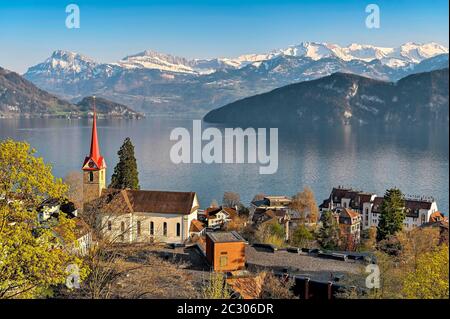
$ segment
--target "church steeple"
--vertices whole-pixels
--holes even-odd
[[[101,155],[98,139],[95,103],[95,95],[93,98],[93,121],[91,137],[91,141],[90,152],[88,156],[86,156],[82,167],[83,173],[83,202],[87,203],[96,198],[100,197],[103,189],[106,188],[106,163],[104,159]]]
[[[94,170],[99,169],[106,168],[106,163],[104,159],[100,153],[100,149],[98,140],[97,127],[96,119],[95,96],[93,96],[93,121],[91,139],[90,154],[85,159],[83,166],[83,170]]]

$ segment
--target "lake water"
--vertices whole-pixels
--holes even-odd
[[[283,194],[291,195],[309,185],[314,191],[318,204],[328,196],[333,186],[343,185],[382,195],[387,188],[397,186],[406,194],[433,196],[437,201],[439,209],[447,215],[449,206],[449,134],[448,127],[390,129],[368,126],[316,127],[285,129],[279,131],[279,169],[274,175],[259,175],[260,164],[172,164],[169,153],[174,142],[169,139],[171,129],[178,127],[192,128],[192,120],[166,117],[149,117],[142,120],[98,120],[98,130],[102,154],[106,158],[109,179],[118,160],[117,152],[125,137],[130,136],[135,146],[141,189],[197,191],[202,208],[208,206],[212,199],[221,200],[225,191],[234,191],[240,193],[242,202],[247,203],[258,193],[277,195]],[[28,141],[46,161],[52,163],[55,175],[62,177],[71,171],[79,171],[84,158],[89,151],[91,128],[91,120],[37,119],[0,119],[0,139],[11,138]]]

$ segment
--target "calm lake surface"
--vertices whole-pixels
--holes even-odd
[[[307,186],[313,188],[318,204],[328,196],[333,186],[343,185],[382,195],[387,188],[397,186],[406,194],[433,196],[437,201],[439,209],[447,215],[449,206],[449,127],[391,129],[362,126],[319,127],[284,129],[279,132],[279,169],[274,175],[259,175],[259,164],[173,164],[170,159],[170,150],[175,142],[169,140],[170,132],[178,126],[192,130],[192,119],[185,119],[165,117],[149,117],[142,120],[98,120],[98,130],[102,154],[106,158],[109,179],[117,162],[117,152],[124,139],[129,136],[134,143],[138,164],[141,189],[197,191],[202,208],[208,206],[212,199],[221,200],[225,191],[235,191],[240,193],[242,202],[247,203],[258,193],[277,195],[285,194],[291,195]],[[79,171],[84,158],[89,151],[92,120],[38,119],[0,119],[0,139],[11,138],[28,141],[47,162],[52,163],[55,176],[64,177],[69,171]]]

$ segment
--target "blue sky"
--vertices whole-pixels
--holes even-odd
[[[110,0],[106,1],[82,0],[62,1],[0,0],[0,66],[22,73],[30,66],[45,60],[55,49],[63,49],[79,52],[102,62],[113,62],[127,55],[150,49],[191,58],[204,58],[218,56],[235,56],[246,53],[264,52],[304,41],[328,42],[346,45],[354,42],[390,46],[395,46],[408,41],[419,42],[434,41],[448,46],[448,0],[416,1],[392,0],[340,0],[330,1],[308,0],[300,1],[270,0],[264,1],[186,0],[182,1],[172,0],[149,1],[135,0],[120,1]],[[81,29],[66,29],[65,24],[66,15],[65,8],[70,3],[78,4],[81,12]],[[369,29],[365,27],[366,12],[365,7],[371,3],[379,4],[381,16],[381,29]]]

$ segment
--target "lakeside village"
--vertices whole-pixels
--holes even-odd
[[[94,112],[90,152],[84,160],[81,172],[65,179],[68,191],[62,182],[55,182],[48,166],[34,156],[27,145],[9,140],[0,144],[0,172],[2,188],[7,190],[0,199],[0,225],[0,247],[5,252],[0,259],[0,298],[24,298],[49,296],[59,298],[287,298],[314,299],[353,298],[448,298],[448,217],[439,211],[434,199],[425,197],[407,198],[397,189],[389,189],[383,196],[340,186],[331,189],[329,196],[318,206],[311,190],[307,188],[293,196],[285,194],[256,194],[249,206],[243,206],[237,193],[225,193],[222,204],[215,202],[202,209],[196,192],[140,190],[133,144],[127,138],[119,153],[120,161],[116,167],[109,187],[106,181],[106,161],[101,154]]]

